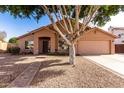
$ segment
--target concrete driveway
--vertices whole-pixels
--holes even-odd
[[[115,54],[113,55],[103,55],[89,56],[82,56],[85,58],[91,61],[92,62],[93,62],[98,65],[103,67],[108,70],[124,78],[124,54]]]

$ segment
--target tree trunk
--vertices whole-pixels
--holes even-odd
[[[69,47],[69,63],[74,65],[75,59],[75,45],[73,44],[72,43]]]

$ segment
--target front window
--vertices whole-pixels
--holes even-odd
[[[34,46],[34,42],[32,41],[25,41],[25,49],[33,49]]]

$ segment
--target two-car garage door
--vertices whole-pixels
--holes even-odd
[[[79,41],[78,44],[78,54],[109,54],[110,52],[110,46],[109,41]]]

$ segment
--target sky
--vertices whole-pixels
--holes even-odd
[[[7,34],[7,38],[4,40],[8,41],[11,37],[17,37],[26,33],[33,30],[46,25],[50,24],[50,21],[48,17],[47,16],[43,16],[39,21],[37,24],[37,21],[32,18],[30,19],[26,18],[26,19],[15,18],[9,14],[7,13],[3,13],[5,14],[0,13],[0,31],[5,31]],[[111,26],[122,27],[124,27],[124,13],[121,12],[115,16],[113,16],[111,17],[111,21],[109,22],[103,27],[101,28],[107,31],[109,30],[107,29]]]
[[[50,22],[50,21],[48,17],[47,16],[43,16],[39,21],[37,24],[37,21],[32,18],[30,19],[26,18],[26,19],[15,18],[9,14],[7,13],[3,13],[5,14],[0,13],[0,31],[5,31],[7,34],[7,38],[4,40],[8,41],[11,37],[17,37],[26,33],[33,30],[46,25],[51,23]]]

